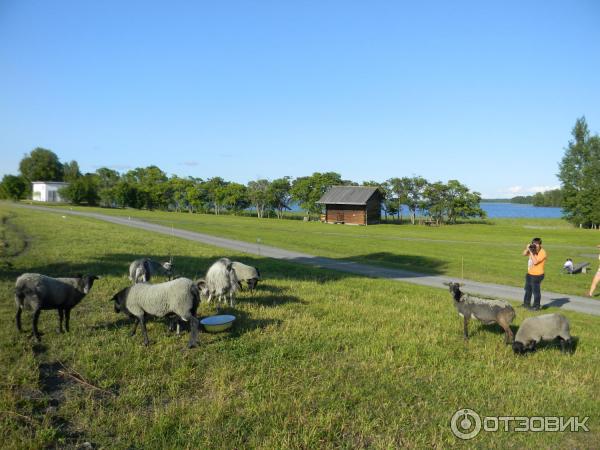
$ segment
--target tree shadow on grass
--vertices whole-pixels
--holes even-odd
[[[230,257],[232,252],[223,249],[222,256],[259,268],[264,282],[270,279],[292,279],[325,283],[350,277],[363,276],[390,278],[397,278],[442,274],[447,263],[433,258],[410,255],[400,255],[384,252],[360,255],[349,258],[302,257],[289,259],[276,259],[265,257],[247,255]],[[0,281],[14,280],[24,272],[39,273],[54,277],[67,277],[79,274],[93,274],[103,276],[116,276],[127,277],[130,263],[136,259],[143,257],[149,257],[157,261],[169,260],[170,255],[157,255],[148,252],[144,254],[122,253],[105,254],[94,257],[89,262],[77,264],[73,262],[41,264],[22,270],[17,270],[12,267],[7,267],[0,271]],[[172,255],[175,275],[194,279],[202,277],[218,257]]]
[[[408,255],[396,254],[388,252],[378,252],[334,260],[334,269],[350,271],[354,273],[387,278],[401,278],[427,276],[443,274],[447,266],[446,262],[437,259],[415,255]]]

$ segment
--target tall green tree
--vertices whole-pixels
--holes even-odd
[[[403,187],[403,191],[401,203],[406,205],[408,208],[412,224],[414,225],[416,220],[416,213],[417,209],[424,204],[423,195],[428,183],[426,179],[420,176],[415,176],[411,177],[404,177],[400,180]]]
[[[342,180],[340,174],[333,172],[322,173],[316,172],[309,176],[296,178],[293,182],[290,192],[292,196],[308,214],[322,214],[323,206],[316,203],[331,186],[347,184],[349,183]]]
[[[238,183],[231,182],[222,188],[222,204],[230,211],[234,214],[237,214],[248,207],[250,203],[246,186]]]
[[[166,185],[168,178],[166,174],[156,166],[152,165],[144,168],[137,168],[129,171],[123,177],[129,184],[135,186],[137,193],[137,199],[136,203],[138,208],[145,208],[151,210],[157,208],[167,209],[169,198],[164,194],[168,194],[168,186]]]
[[[588,228],[600,224],[600,136],[591,136],[584,116],[577,120],[572,132],[573,139],[569,143],[559,167],[560,170],[558,176],[562,183],[564,217],[573,224],[580,225]]]
[[[84,203],[90,206],[94,206],[98,204],[99,199],[98,190],[98,176],[95,174],[86,174],[71,181],[68,186],[63,187],[59,191],[62,198],[71,203],[79,205]]]
[[[15,200],[18,200],[24,198],[27,191],[28,184],[23,177],[19,176],[11,175],[4,175],[0,184],[0,198]]]
[[[448,207],[448,186],[441,182],[437,182],[433,183],[428,183],[423,190],[422,197],[421,206],[429,216],[439,224],[443,221],[444,215]]]
[[[77,161],[73,160],[70,162],[63,164],[63,178],[65,182],[69,182],[73,181],[82,176]]]
[[[273,204],[273,199],[269,181],[265,179],[260,179],[258,180],[249,182],[247,188],[247,195],[251,204],[255,207],[256,213],[258,218],[263,218],[266,210],[269,206]]]
[[[207,197],[209,202],[209,206],[214,210],[214,214],[218,215],[221,211],[226,194],[224,187],[228,184],[223,178],[219,177],[214,177],[207,180],[203,183],[203,186],[206,191]]]
[[[486,218],[486,213],[480,206],[481,194],[477,192],[470,192],[469,188],[456,180],[449,180],[446,186],[446,201],[446,217],[449,223],[455,223],[458,218],[465,219],[476,217],[482,218]]]
[[[291,196],[290,192],[291,188],[290,177],[286,175],[285,177],[273,180],[269,186],[269,196],[271,203],[269,206],[275,210],[277,217],[281,219],[285,210],[290,210]]]
[[[113,207],[117,206],[117,197],[115,189],[116,184],[120,181],[120,174],[116,171],[107,167],[103,167],[96,170],[98,189],[99,202],[101,206],[108,207]]]
[[[19,168],[21,174],[28,182],[39,181],[63,181],[63,166],[60,162],[58,156],[50,150],[38,147],[33,150],[20,161]]]

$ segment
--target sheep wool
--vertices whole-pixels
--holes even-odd
[[[533,317],[525,319],[517,331],[513,348],[517,352],[521,352],[534,349],[537,343],[541,341],[549,341],[557,338],[561,338],[561,346],[564,350],[566,345],[571,345],[571,339],[569,320],[564,316],[560,314],[547,314],[539,316]]]
[[[63,317],[65,321],[65,330],[69,331],[70,312],[90,291],[94,282],[98,277],[94,275],[79,276],[74,278],[56,278],[34,273],[25,273],[17,278],[15,286],[15,303],[17,308],[16,319],[17,330],[22,331],[21,322],[21,316],[23,309],[29,309],[33,311],[33,334],[39,342],[40,336],[37,326],[41,310],[57,309],[59,313],[59,332],[63,332]]]
[[[129,288],[126,301],[126,308],[135,316],[139,316],[145,312],[154,316],[163,317],[170,313],[176,314],[184,320],[188,320],[191,311],[194,305],[198,303],[194,296],[194,292],[197,292],[197,288],[191,279],[183,278],[178,278],[178,279],[158,284],[140,283],[134,285]]]
[[[221,302],[225,296],[229,296],[229,303],[231,307],[233,307],[235,294],[240,287],[239,281],[234,270],[232,268],[232,262],[227,258],[221,258],[211,265],[206,274],[205,279],[205,287],[204,291],[208,292],[208,302],[210,302],[215,295]]]

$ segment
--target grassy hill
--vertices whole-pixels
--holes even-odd
[[[421,448],[447,448],[465,444],[450,432],[450,419],[457,409],[468,407],[485,416],[588,416],[589,433],[482,433],[466,445],[493,448],[596,448],[599,437],[600,318],[567,312],[578,344],[574,355],[564,355],[552,344],[527,357],[516,357],[504,343],[501,328],[471,324],[471,341],[462,341],[462,326],[447,291],[318,270],[268,259],[228,253],[220,249],[83,218],[28,211],[0,204],[3,258],[0,276],[0,363],[4,373],[0,388],[0,425],[3,431],[3,448],[77,447],[86,441],[100,448]],[[147,328],[152,345],[144,348],[140,334],[129,338],[129,321],[114,313],[110,297],[127,284],[127,263],[141,255],[164,256],[174,254],[178,273],[191,278],[203,273],[212,261],[224,255],[258,266],[266,279],[254,296],[242,292],[232,313],[239,317],[234,329],[227,333],[201,335],[199,349],[185,350],[187,338],[171,335],[163,321],[153,320]],[[482,225],[463,235],[456,226],[433,229],[405,227],[350,228],[293,222],[180,215],[176,225],[253,241],[260,236],[266,244],[287,243],[288,248],[315,249],[344,258],[371,255],[385,243],[391,255],[403,248],[425,269],[443,271],[458,270],[447,253],[453,248],[473,249],[473,258],[484,258],[478,249],[486,242],[505,256],[520,251],[524,238],[536,233],[517,221],[495,227]],[[35,344],[27,334],[18,334],[14,325],[14,279],[22,272],[38,272],[56,276],[88,271],[104,276],[72,314],[70,334],[57,335],[57,313],[51,310],[41,313],[42,344]],[[559,223],[539,234],[552,234],[556,248],[578,246],[587,240]],[[175,215],[143,213],[146,218],[171,224]],[[515,325],[532,314],[519,309]],[[214,309],[203,303],[200,314],[213,314]],[[24,329],[31,330],[30,314],[24,314]],[[392,257],[379,259],[382,264],[398,264]],[[515,256],[520,274],[524,260]],[[478,274],[494,273],[474,267]],[[433,267],[437,254],[443,263]]]

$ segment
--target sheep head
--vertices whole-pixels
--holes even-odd
[[[210,293],[206,282],[205,279],[202,278],[197,280],[196,279],[195,283],[199,290],[201,296],[204,297],[208,297]]]
[[[87,295],[91,289],[93,285],[94,281],[99,279],[99,277],[95,275],[82,275],[84,276],[79,276],[79,281],[78,285],[80,289],[83,293]]]
[[[458,283],[451,282],[447,283],[443,283],[449,286],[449,291],[452,295],[454,300],[458,302],[460,302],[463,294],[460,290],[461,283]]]
[[[123,289],[114,295],[111,299],[111,301],[114,301],[114,309],[116,313],[120,313],[120,312],[125,310],[127,294],[128,294],[130,287],[128,287]]]

